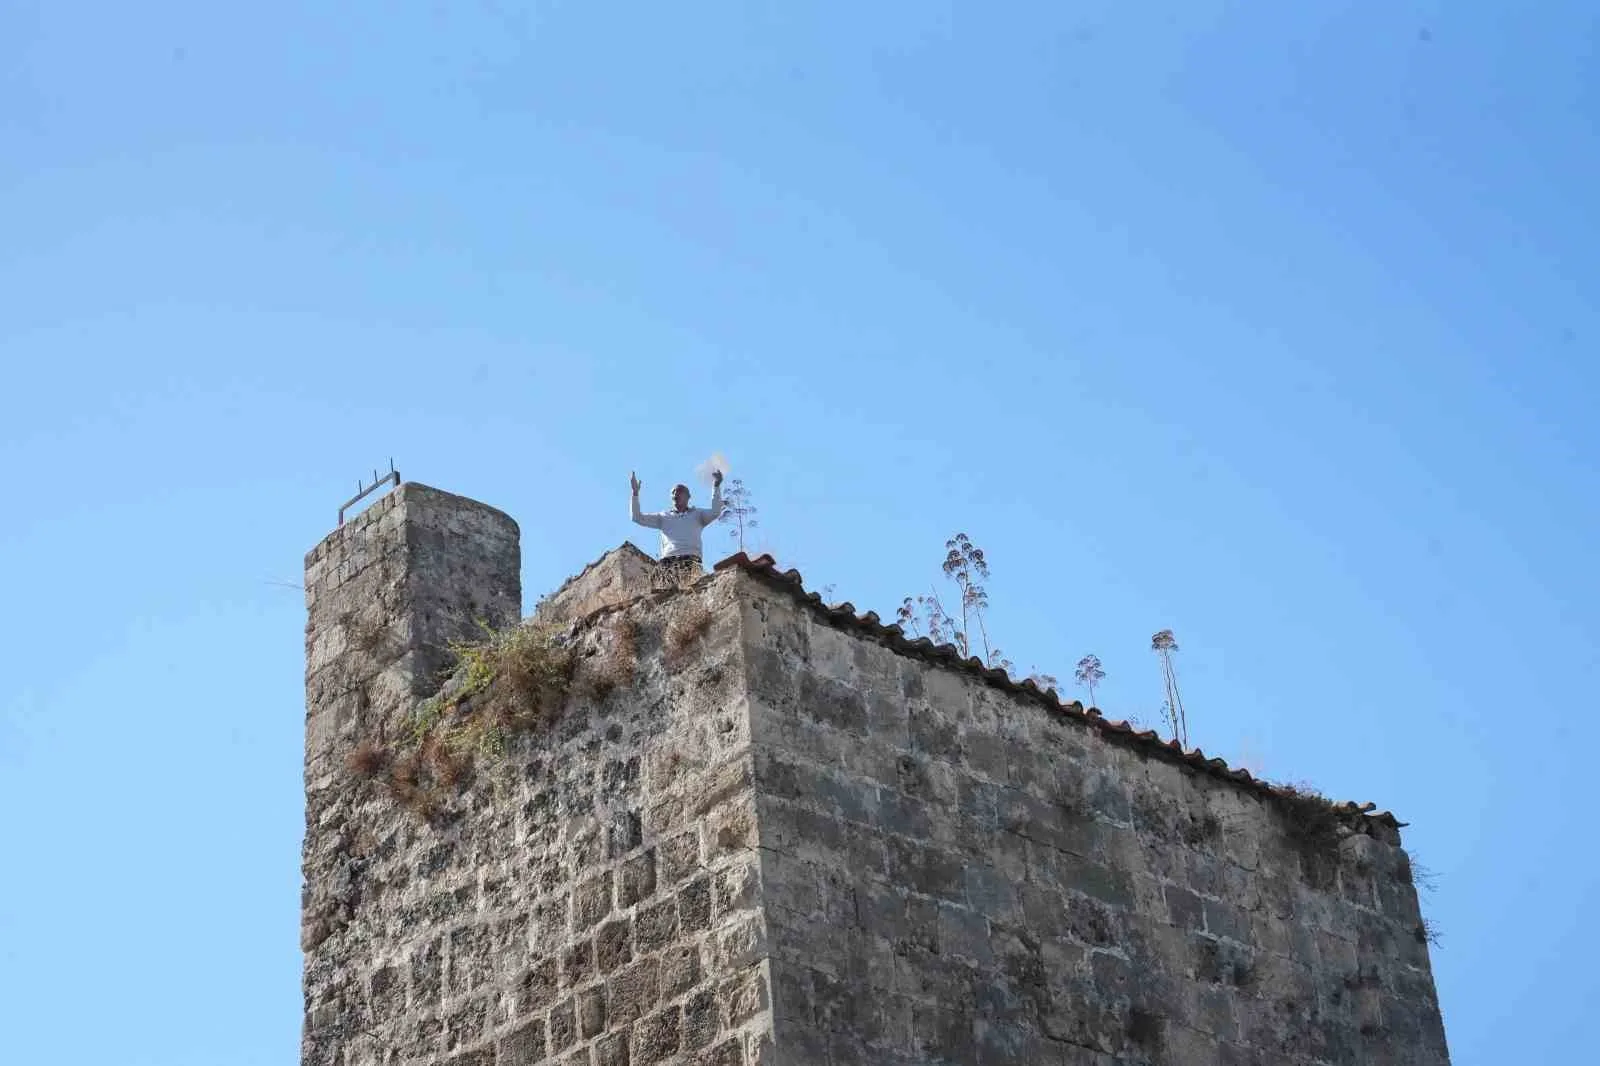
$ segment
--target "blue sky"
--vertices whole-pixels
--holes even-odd
[[[0,897],[0,1010],[15,1061],[237,1066],[293,1061],[300,1029],[298,928],[303,601],[290,585],[358,479],[393,456],[403,475],[502,506],[522,523],[528,601],[625,537],[628,470],[656,501],[711,451],[724,451],[761,506],[759,545],[859,606],[884,613],[938,579],[945,537],[966,530],[993,562],[991,627],[1016,663],[1065,675],[1086,651],[1102,656],[1106,712],[1154,718],[1161,688],[1149,634],[1171,626],[1194,742],[1270,775],[1394,809],[1438,886],[1423,899],[1444,940],[1433,956],[1455,1063],[1580,1062],[1592,1043],[1582,1018],[1597,995],[1591,695],[1600,687],[1595,475],[1600,205],[1600,14],[1591,3],[727,4],[432,3],[108,4],[14,0],[0,8],[0,580],[0,645],[11,681],[0,693],[0,801],[11,814]]]

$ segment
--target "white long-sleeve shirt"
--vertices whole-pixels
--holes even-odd
[[[631,496],[631,519],[635,524],[660,530],[661,539],[661,559],[702,555],[702,530],[720,516],[725,506],[717,486],[714,491],[710,507],[647,513],[641,513],[637,493]]]

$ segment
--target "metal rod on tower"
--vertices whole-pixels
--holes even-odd
[[[339,508],[338,523],[342,528],[345,520],[345,512],[366,496],[384,484],[391,484],[397,488],[401,485],[401,477],[395,468],[391,456],[389,472],[380,477],[376,469],[373,472],[373,484],[369,486],[364,484],[359,478],[356,494]]]

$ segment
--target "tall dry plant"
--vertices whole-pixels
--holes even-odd
[[[1095,694],[1098,685],[1106,676],[1101,661],[1097,655],[1089,654],[1080,659],[1076,665],[1074,677],[1080,685],[1088,690],[1090,707],[1097,706]]]
[[[973,656],[980,646],[985,664],[1015,676],[1015,665],[998,646],[992,644],[987,630],[986,617],[990,602],[985,583],[991,575],[985,553],[966,533],[958,533],[946,542],[946,555],[941,565],[944,576],[958,587],[959,614],[946,609],[936,588],[928,594],[904,598],[896,611],[896,620],[901,629],[915,637],[925,636],[937,645],[952,644],[964,658]],[[1027,676],[1040,690],[1049,691],[1059,689],[1059,681],[1054,675],[1033,669]]]
[[[741,479],[734,478],[728,481],[723,497],[725,507],[719,520],[730,524],[729,535],[737,544],[740,553],[746,552],[745,536],[747,532],[759,527],[759,511],[753,501],[751,492]]]
[[[982,659],[987,665],[1013,672],[1014,666],[998,647],[991,644],[984,617],[990,605],[985,584],[991,574],[984,551],[963,531],[946,542],[947,553],[942,565],[944,576],[957,586],[959,613],[945,608],[936,588],[930,594],[905,598],[897,611],[897,622],[915,636],[925,635],[936,644],[952,643],[963,658],[973,657],[981,645]]]

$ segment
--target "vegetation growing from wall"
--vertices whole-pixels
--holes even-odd
[[[963,532],[946,541],[946,555],[941,567],[944,575],[958,587],[960,613],[946,608],[938,593],[905,598],[897,611],[897,623],[913,637],[925,635],[936,643],[951,643],[963,657],[975,657],[981,649],[984,664],[1014,673],[1014,666],[990,640],[985,619],[990,603],[985,583],[991,574],[985,552]],[[1316,881],[1332,881],[1341,843],[1356,827],[1351,814],[1324,797],[1318,790],[1302,785],[1267,785],[1277,797],[1281,820],[1291,842],[1304,861],[1308,877]],[[1099,683],[1107,676],[1099,656],[1091,654],[1079,659],[1073,676],[1088,691],[1092,706]],[[1035,672],[1028,676],[1041,690],[1058,687],[1054,676]],[[1193,832],[1215,833],[1214,823],[1194,828]],[[1169,629],[1156,636],[1171,638]],[[1174,720],[1174,736],[1180,732]]]
[[[1340,859],[1340,843],[1354,831],[1353,816],[1328,799],[1317,790],[1303,784],[1271,786],[1277,801],[1274,805],[1289,842],[1299,856],[1307,881],[1316,887],[1324,888],[1333,884]]]
[[[987,666],[1015,674],[1015,667],[998,646],[991,644],[985,619],[990,603],[985,583],[991,576],[985,552],[964,532],[959,532],[946,542],[946,554],[941,566],[944,577],[956,585],[959,611],[947,610],[936,589],[930,589],[930,594],[904,598],[896,613],[896,622],[914,637],[926,636],[936,644],[951,643],[963,658],[977,657],[978,648],[982,650],[981,661]],[[1027,676],[1041,689],[1056,689],[1060,685],[1055,676],[1034,671]]]
[[[449,797],[473,776],[479,761],[502,757],[513,737],[533,730],[555,714],[572,686],[576,660],[560,628],[534,623],[495,630],[484,624],[482,640],[451,643],[459,664],[454,676],[439,693],[420,702],[406,720],[400,736],[386,748],[374,740],[365,741],[352,752],[347,765],[359,776],[382,781],[392,799],[429,822],[442,814]]]
[[[754,503],[751,491],[741,478],[729,479],[727,490],[723,494],[725,507],[719,519],[729,526],[728,535],[736,543],[738,552],[746,552],[746,534],[759,526],[759,510]]]
[[[604,651],[582,662],[563,627],[532,622],[497,630],[484,626],[482,640],[450,644],[458,662],[452,677],[438,693],[420,702],[406,719],[399,736],[386,745],[369,737],[347,756],[347,766],[355,776],[381,783],[392,800],[427,822],[443,816],[449,800],[485,766],[495,765],[507,752],[514,737],[534,731],[554,717],[569,694],[576,691],[600,700],[632,684],[638,667],[640,628],[636,619],[622,615],[605,634]],[[713,614],[696,600],[679,611],[663,635],[664,662],[675,668],[710,629]]]

